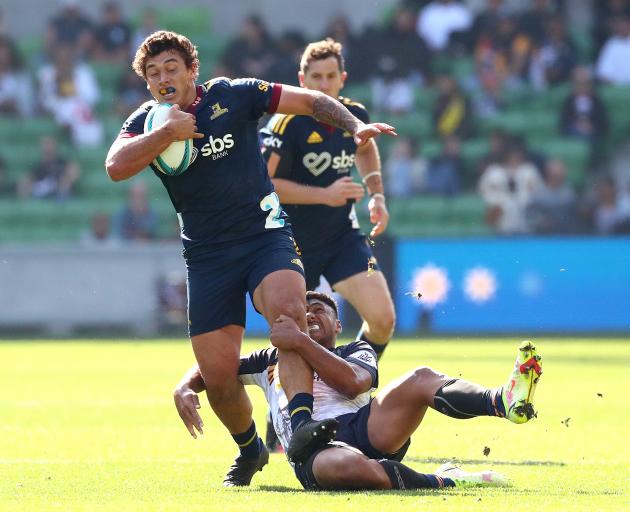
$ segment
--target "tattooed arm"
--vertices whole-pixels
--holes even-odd
[[[396,135],[395,130],[392,126],[382,123],[365,124],[357,118],[344,106],[338,101],[320,92],[291,86],[283,85],[277,112],[285,114],[310,115],[322,122],[332,125],[352,133],[357,144],[362,146],[371,138],[381,133]]]

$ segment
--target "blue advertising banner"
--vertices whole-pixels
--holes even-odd
[[[429,330],[437,333],[514,332],[611,332],[630,333],[630,238],[524,238],[520,239],[441,240],[400,240],[396,252],[397,290],[393,290],[397,309],[397,333]]]

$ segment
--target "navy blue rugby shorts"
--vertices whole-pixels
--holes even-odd
[[[314,290],[319,284],[322,274],[331,286],[343,280],[359,273],[368,271],[368,262],[374,256],[366,236],[356,229],[352,229],[330,244],[316,250],[302,250],[302,259],[305,269],[307,290]],[[373,270],[379,270],[378,264],[372,264]]]
[[[369,458],[377,460],[386,459],[398,461],[402,461],[408,450],[411,442],[409,438],[402,447],[394,453],[386,454],[379,451],[371,445],[368,435],[368,421],[372,400],[370,403],[362,407],[356,412],[338,416],[339,425],[334,443],[317,450],[309,459],[302,463],[297,463],[294,467],[295,475],[306,490],[317,490],[321,488],[314,475],[312,466],[315,458],[320,452],[326,449],[340,448],[346,445],[359,451]]]
[[[189,333],[191,337],[218,329],[231,324],[245,326],[246,308],[246,294],[253,298],[254,291],[266,276],[278,270],[290,269],[304,275],[302,263],[298,255],[290,228],[282,228],[267,231],[256,237],[230,246],[211,250],[204,254],[186,260],[188,292],[188,315]]]

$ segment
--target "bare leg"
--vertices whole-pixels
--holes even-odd
[[[393,302],[384,275],[378,271],[368,275],[366,271],[355,275],[334,284],[333,288],[352,304],[364,321],[360,332],[362,338],[376,346],[377,354],[380,347],[384,350],[384,346],[390,341],[395,325],[395,312]]]
[[[191,341],[194,352],[207,388],[207,394],[210,405],[221,421],[227,428],[232,435],[246,431],[252,423],[252,405],[242,385],[238,379],[238,370],[240,358],[240,350],[244,328],[234,325],[229,325],[220,329],[192,337]]]
[[[290,317],[295,321],[302,331],[306,333],[306,291],[303,277],[299,273],[289,270],[280,270],[267,275],[255,290],[253,297],[255,306],[263,315],[270,325],[282,314]],[[307,393],[312,394],[313,371],[307,363],[294,351],[280,351],[279,352],[279,370],[281,383],[289,401],[298,393]]]
[[[362,454],[350,449],[339,447],[335,447],[319,452],[313,462],[313,473],[320,486],[324,489],[343,489],[347,490],[362,489],[391,489],[391,483],[384,469],[376,460],[370,459]]]
[[[383,453],[393,453],[399,450],[419,426],[428,407],[433,407],[433,399],[439,388],[449,381],[449,377],[426,367],[419,367],[387,385],[384,389],[380,391],[372,402],[368,424],[368,434],[369,440],[373,447]]]

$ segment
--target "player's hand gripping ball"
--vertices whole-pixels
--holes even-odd
[[[182,174],[188,167],[192,161],[193,151],[193,139],[173,141],[161,154],[156,157],[152,163],[161,172],[170,176],[176,176]],[[144,132],[148,133],[158,128],[166,122],[169,111],[172,105],[167,103],[153,105],[145,120]]]

